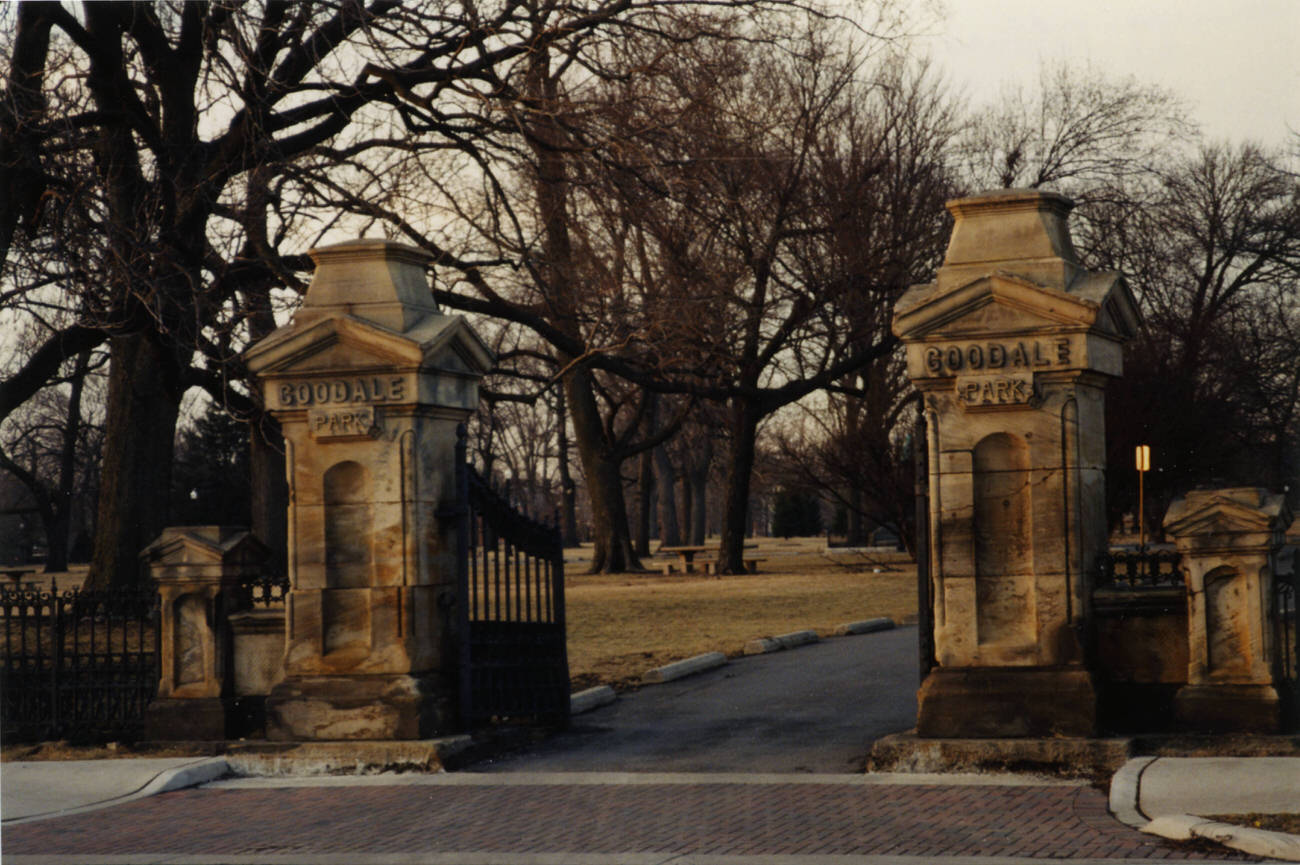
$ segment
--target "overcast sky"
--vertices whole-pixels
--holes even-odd
[[[1211,138],[1250,139],[1277,146],[1293,139],[1288,129],[1300,133],[1300,0],[955,0],[938,0],[944,12],[921,43],[947,71],[952,85],[964,89],[975,105],[997,94],[1004,80],[1030,87],[1037,83],[1040,61],[1062,57],[1091,62],[1098,69],[1170,88],[1189,102],[1193,116]],[[920,8],[934,8],[936,0],[906,0]]]

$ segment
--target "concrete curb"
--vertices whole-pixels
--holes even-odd
[[[383,773],[396,769],[418,772],[438,772],[444,770],[447,762],[474,749],[474,738],[467,734],[456,734],[427,740],[357,741],[322,741],[316,742],[239,744],[224,755],[231,772],[242,776],[323,775],[341,774],[360,775]]]
[[[199,758],[194,762],[162,771],[135,791],[79,807],[57,810],[4,821],[3,825],[8,826],[89,812],[150,797],[162,793],[197,786],[217,779],[232,772],[230,767],[223,757]]]
[[[807,629],[773,637],[757,638],[746,643],[743,650],[744,655],[752,655],[773,652],[819,642],[820,638],[815,630]]]
[[[1212,841],[1249,854],[1291,861],[1300,860],[1300,836],[1279,832],[1236,826],[1186,814],[1160,816],[1142,828],[1142,832],[1174,840],[1188,840],[1196,838]]]
[[[661,683],[670,681],[721,666],[727,663],[727,657],[721,652],[710,652],[665,665],[648,671],[642,675],[642,682],[648,684]]]
[[[1140,811],[1139,804],[1140,779],[1143,772],[1158,757],[1149,756],[1129,759],[1112,777],[1109,791],[1108,806],[1112,814],[1121,822],[1133,828],[1142,829],[1151,821]]]
[[[570,714],[574,715],[584,713],[615,702],[618,696],[610,685],[602,685],[571,694]]]
[[[833,632],[836,636],[856,635],[894,629],[897,625],[892,619],[885,617],[880,617],[843,624],[836,627]]]

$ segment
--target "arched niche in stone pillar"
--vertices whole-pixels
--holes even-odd
[[[372,537],[373,521],[369,473],[365,467],[354,461],[344,461],[331,466],[324,474],[325,575],[327,588],[362,588],[370,586],[370,573],[373,562]]]
[[[974,553],[976,593],[976,619],[977,639],[980,644],[1026,644],[1035,641],[1035,620],[1033,599],[1032,506],[1030,488],[1030,455],[1026,441],[1013,433],[999,432],[984,437],[975,445],[972,462]]]
[[[187,593],[178,597],[173,606],[174,632],[175,636],[173,682],[176,687],[204,681],[206,677],[204,634],[207,628],[207,601],[201,594]]]
[[[373,512],[370,475],[366,467],[355,461],[343,461],[333,465],[324,474],[325,591],[322,597],[322,654],[359,660],[369,653],[371,640],[369,590],[373,565]]]
[[[1235,568],[1225,565],[1208,572],[1204,578],[1206,651],[1206,671],[1209,676],[1248,673],[1252,655],[1250,648],[1250,633],[1246,595],[1245,577]]]

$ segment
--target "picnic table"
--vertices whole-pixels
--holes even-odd
[[[29,568],[2,568],[0,572],[14,583],[12,587],[15,591],[21,589],[23,578],[29,576],[37,572],[33,569]]]
[[[683,545],[679,546],[661,546],[659,552],[677,553],[682,573],[694,573],[694,556],[698,553],[705,552],[714,548],[707,545]]]
[[[678,565],[683,573],[694,573],[694,558],[696,554],[712,551],[716,553],[719,549],[716,545],[681,545],[679,546],[664,546],[659,548],[659,552],[666,553],[676,553],[678,557]],[[756,572],[757,564],[761,559],[745,558],[745,567],[752,572]],[[706,573],[713,573],[716,559],[710,559],[704,562]],[[663,563],[662,568],[665,575],[671,574],[673,565],[670,563]],[[756,548],[756,544],[744,544],[744,549]]]

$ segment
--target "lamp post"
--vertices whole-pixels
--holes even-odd
[[[1145,547],[1144,493],[1144,474],[1150,470],[1150,447],[1146,445],[1138,445],[1136,449],[1136,466],[1139,476],[1139,509],[1138,513],[1139,535],[1139,552],[1144,551]]]

